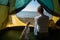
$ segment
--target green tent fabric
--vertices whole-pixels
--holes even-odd
[[[8,0],[0,0],[0,5],[7,5],[8,4]]]
[[[26,7],[26,5],[32,0],[0,0],[0,5],[4,5],[9,7],[9,13],[11,13],[15,11],[18,12],[22,10],[22,9]]]
[[[8,7],[6,6],[0,5],[0,29],[1,27],[1,26],[6,19],[7,19],[8,13]]]
[[[15,10],[15,6],[16,0],[9,0],[8,3],[9,10],[9,14],[10,14]]]
[[[15,6],[16,10],[15,9],[16,13],[20,11],[24,8],[27,6],[25,5],[29,5],[27,4],[33,0],[16,0],[16,2]]]
[[[10,0],[10,10],[11,8],[10,13],[14,11],[16,11],[16,13],[20,11],[24,8],[26,7],[26,5],[32,0]]]
[[[11,14],[15,11],[16,13],[20,11],[24,8],[26,7],[26,5],[32,0],[9,0],[8,2],[8,6],[10,10],[9,11],[10,15]]]
[[[60,0],[37,0],[39,3],[43,5],[43,6],[46,10],[47,11],[51,14],[56,16],[60,16]]]

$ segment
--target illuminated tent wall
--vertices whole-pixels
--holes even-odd
[[[46,8],[46,11],[53,15],[58,16],[60,16],[60,0],[36,0],[40,3],[40,5],[41,3],[44,8],[45,10]]]
[[[6,26],[7,27],[16,27],[19,26],[17,27],[22,26],[26,26],[26,23],[24,23],[20,20],[17,18],[16,14],[11,15],[9,17],[9,21]],[[33,26],[31,25],[30,25],[31,27]]]

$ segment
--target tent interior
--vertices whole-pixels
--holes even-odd
[[[19,38],[21,36],[22,33],[25,35],[25,32],[23,33],[23,32],[26,26],[27,26],[27,23],[25,22],[30,21],[32,23],[29,25],[30,31],[29,31],[29,40],[36,40],[35,36],[34,36],[34,17],[40,15],[35,13],[37,13],[37,8],[40,4],[42,4],[45,10],[45,12],[47,11],[48,14],[47,15],[49,15],[49,17],[54,21],[55,24],[60,19],[60,8],[57,0],[53,0],[53,3],[51,3],[52,1],[51,0],[46,0],[46,1],[43,0],[10,0],[9,2],[8,0],[0,0],[0,40],[21,40]],[[60,36],[59,32],[60,33],[60,27],[58,27],[58,30],[55,32],[54,31],[50,31],[52,33],[51,35],[53,35],[53,37],[54,37],[53,40],[54,40],[54,38],[56,38],[59,39],[59,37],[58,36]],[[30,7],[33,7],[34,4],[34,6],[36,9],[33,9],[31,8],[31,9],[29,9],[30,11],[27,12],[25,8],[27,8],[27,5],[29,7],[28,5],[29,5],[30,3],[32,3],[32,5]],[[50,38],[49,35],[50,33],[48,32],[48,34],[47,33],[45,37],[42,38],[46,38],[48,40],[48,37]],[[25,12],[24,13],[22,13],[22,10],[24,11],[25,10],[26,11],[26,14],[24,14]],[[35,5],[36,3],[35,2],[37,2],[38,5]],[[24,18],[23,17],[21,17],[22,15],[24,16]],[[27,13],[31,13],[31,14],[27,14]],[[52,5],[54,3],[54,6]],[[35,3],[33,4],[33,2]],[[19,13],[21,14],[19,15]],[[34,12],[35,14],[33,14]],[[25,30],[26,32],[27,30]],[[55,36],[53,34],[55,34]],[[24,38],[22,37],[22,39]],[[60,1],[59,1],[60,4]],[[43,35],[43,34],[40,34]],[[46,1],[48,1],[46,2]],[[15,2],[17,2],[15,3]],[[56,5],[58,5],[56,6]],[[56,7],[58,7],[56,8]],[[4,10],[2,11],[2,10]],[[34,10],[36,10],[34,11]],[[56,32],[58,32],[56,33]],[[49,4],[50,4],[50,5]],[[31,10],[32,10],[32,11]],[[35,11],[36,11],[36,12]],[[9,14],[8,14],[9,13]],[[17,13],[17,14],[16,14]],[[24,15],[23,14],[24,14]],[[26,15],[27,14],[27,15]],[[33,14],[33,15],[32,14]],[[49,28],[49,27],[48,27]],[[49,30],[48,30],[49,31]],[[53,32],[53,33],[52,32]],[[48,35],[48,36],[47,35]],[[52,39],[52,38],[51,39]]]

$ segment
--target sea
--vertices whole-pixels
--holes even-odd
[[[22,18],[33,18],[39,15],[40,15],[40,14],[34,11],[20,11],[22,12],[18,12],[17,15],[16,13],[17,17]],[[45,15],[49,16],[50,20],[52,17],[52,15],[47,12],[44,12]]]

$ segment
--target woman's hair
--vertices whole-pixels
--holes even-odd
[[[39,5],[37,12],[38,10],[38,12],[43,14],[43,10],[44,12],[42,4],[40,7]]]

